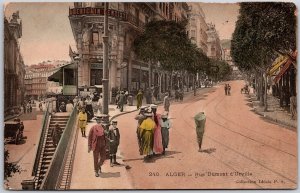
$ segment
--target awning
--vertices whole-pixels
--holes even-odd
[[[289,68],[292,63],[292,61],[293,60],[289,59],[288,60],[284,66],[280,71],[278,75],[274,78],[274,82],[276,83],[281,79],[283,75]]]
[[[62,82],[63,75],[63,71],[64,67],[66,69],[75,69],[77,68],[75,64],[73,63],[69,63],[71,64],[67,64],[63,66],[62,66],[58,69],[57,70],[57,71],[50,76],[48,77],[48,81]]]
[[[271,68],[268,74],[269,75],[271,76],[274,75],[274,74],[278,69],[280,67],[284,64],[286,63],[289,58],[288,56],[281,56],[283,55],[280,56],[277,58],[276,59],[273,63]]]

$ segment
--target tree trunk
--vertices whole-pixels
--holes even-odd
[[[263,75],[264,74],[260,73],[260,77],[259,81],[260,83],[259,88],[260,102],[260,106],[264,106],[264,93],[263,90],[264,92],[263,82],[264,84]]]
[[[267,112],[268,108],[267,97],[267,84],[268,86],[267,81],[267,71],[264,75],[264,112]]]
[[[171,71],[170,82],[170,86],[169,91],[170,97],[172,97],[172,93],[173,83],[173,71]]]
[[[159,72],[159,87],[158,100],[162,99],[161,98],[162,88],[162,74],[163,73]]]
[[[196,96],[196,90],[197,92],[196,85],[196,76],[194,74],[193,79],[193,86],[194,92],[194,96]]]
[[[189,92],[189,83],[190,81],[188,72],[186,72],[187,76],[187,92]]]

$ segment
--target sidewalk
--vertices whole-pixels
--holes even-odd
[[[268,95],[267,104],[268,102],[268,111],[266,112],[264,112],[264,107],[259,106],[259,102],[257,99],[257,97],[253,93],[251,90],[249,97],[252,104],[253,110],[258,114],[269,120],[280,124],[288,127],[292,127],[293,131],[297,129],[297,120],[292,120],[291,118],[291,114],[287,111],[279,106],[279,99],[276,98],[271,95]]]

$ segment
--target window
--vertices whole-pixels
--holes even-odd
[[[102,85],[103,71],[102,69],[91,69],[90,78],[90,86],[98,85]]]
[[[92,35],[92,39],[91,44],[98,45],[99,45],[100,41],[99,43],[99,33],[97,32],[93,32]]]
[[[75,79],[76,80],[74,76],[75,74],[73,69],[64,69],[64,79],[65,83],[63,84],[68,85],[76,85]]]

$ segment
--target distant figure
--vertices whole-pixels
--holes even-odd
[[[227,85],[227,94],[230,95],[231,93],[230,94],[231,90],[231,87],[228,83]]]
[[[87,113],[85,112],[85,108],[82,108],[81,111],[78,116],[78,127],[81,129],[82,137],[86,137],[85,133],[86,129],[87,119]]]
[[[142,106],[143,94],[141,90],[140,89],[136,97],[137,101],[137,109],[138,109]]]
[[[39,109],[42,113],[43,108],[42,107],[42,100],[39,104]]]
[[[88,153],[93,150],[94,166],[95,176],[98,177],[99,177],[99,173],[101,173],[101,167],[103,164],[105,160],[106,156],[106,143],[104,130],[101,124],[100,123],[100,118],[96,117],[97,124],[92,127],[89,132],[88,141]]]
[[[59,111],[62,112],[66,112],[66,106],[64,102],[61,102],[61,104],[59,108]]]
[[[169,112],[170,104],[169,93],[165,93],[165,96],[163,101],[164,109],[165,111]]]
[[[87,118],[88,116],[87,121],[89,122],[94,116],[94,114],[92,104],[92,100],[90,96],[87,96],[86,101],[86,108]]]
[[[117,121],[115,120],[112,121],[112,125],[109,129],[108,134],[109,144],[110,162],[110,166],[113,167],[115,165],[120,165],[116,160],[116,155],[118,148],[118,147],[120,143],[120,136],[119,129],[117,127]]]
[[[57,147],[58,144],[60,139],[63,132],[63,131],[59,125],[60,124],[56,123],[54,128],[52,130],[51,137],[52,135],[53,145],[55,147]]]
[[[228,88],[226,83],[224,87],[225,93],[226,96],[228,93]]]
[[[68,102],[66,106],[66,112],[72,113],[71,112],[73,111],[74,107],[70,100],[68,100]]]
[[[101,94],[99,97],[98,104],[97,102],[98,109],[97,113],[100,113],[101,115],[103,103],[103,98]]]
[[[120,109],[120,112],[123,112],[123,108],[125,103],[125,96],[123,91],[121,91],[119,97],[118,105]]]

